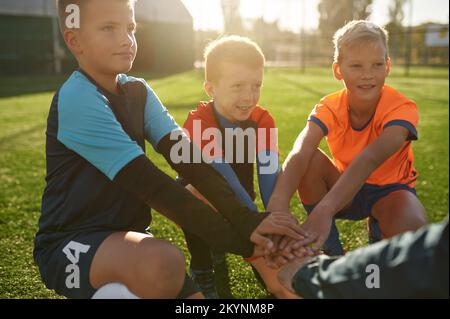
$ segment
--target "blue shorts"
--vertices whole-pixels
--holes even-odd
[[[334,219],[352,220],[362,220],[369,217],[371,234],[369,234],[369,241],[373,242],[374,241],[381,240],[381,234],[376,220],[371,213],[373,207],[377,201],[393,192],[400,190],[406,190],[416,195],[416,190],[413,188],[403,184],[393,184],[381,186],[370,184],[364,184],[358,193],[357,193],[349,207],[337,213],[334,217]],[[343,255],[344,251],[339,239],[339,234],[335,224],[335,222],[333,222],[329,237],[324,246],[325,253],[332,255]],[[317,204],[311,205],[302,204],[309,215]]]

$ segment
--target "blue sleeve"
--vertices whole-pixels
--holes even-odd
[[[57,139],[68,148],[81,156],[112,180],[120,170],[135,158],[144,154],[142,148],[126,134],[122,127],[115,117],[107,102],[106,98],[101,93],[97,91],[96,87],[86,82],[82,79],[76,79],[76,80],[65,84],[61,89],[58,96],[58,128]]]
[[[167,109],[163,105],[158,97],[148,84],[144,80],[140,80],[145,84],[147,91],[147,100],[145,108],[144,118],[144,122],[146,138],[152,145],[156,149],[158,144],[162,138],[170,133],[175,130],[182,130],[169,113]]]
[[[264,207],[267,207],[275,186],[279,172],[279,156],[277,152],[269,151],[261,151],[257,156],[257,170],[259,186],[260,192]]]
[[[223,176],[236,195],[240,202],[245,205],[250,209],[254,211],[258,211],[254,203],[250,197],[247,192],[241,184],[237,176],[229,164],[225,162],[222,158],[217,158],[212,161],[211,165]]]
[[[311,115],[308,120],[309,121],[313,122],[319,126],[322,130],[325,136],[327,136],[329,132],[329,131],[326,125],[318,118],[312,115]]]
[[[418,134],[417,130],[411,122],[404,120],[392,120],[384,125],[383,128],[384,129],[391,126],[401,126],[405,128],[409,131],[409,134],[407,140],[418,140]]]

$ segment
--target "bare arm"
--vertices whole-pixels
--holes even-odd
[[[392,126],[385,129],[378,139],[363,150],[353,161],[341,176],[336,183],[323,199],[319,202],[304,225],[305,229],[309,232],[314,239],[316,248],[320,248],[328,237],[331,225],[332,217],[350,202],[372,173],[382,164],[402,147],[407,138],[409,133],[406,128],[399,126]]]
[[[318,125],[313,122],[308,121],[306,126],[298,136],[291,151],[288,155],[283,165],[279,175],[277,181],[274,191],[270,199],[267,209],[270,211],[276,211],[290,213],[290,200],[298,188],[301,181],[306,172],[307,168],[314,153],[318,147],[320,142],[324,136],[323,130]],[[285,258],[269,254],[275,254],[277,250],[285,246],[291,239],[280,236],[272,236],[273,248],[265,257],[268,265],[273,265],[279,263],[283,260],[287,262],[286,258],[291,259],[293,256],[288,248],[283,254]],[[313,241],[307,239],[301,243],[307,243]],[[278,262],[274,261],[278,258]]]
[[[290,212],[290,200],[297,189],[305,173],[310,161],[320,142],[324,136],[322,129],[316,124],[312,122],[308,122],[306,126],[299,135],[291,151],[284,162],[275,187],[267,208],[268,211],[281,211]]]
[[[384,131],[376,141],[365,148],[352,162],[326,196],[322,200],[318,206],[327,207],[329,211],[333,216],[349,202],[350,202],[372,173],[382,164],[399,150],[408,137],[409,131],[405,128],[401,126],[392,126],[385,129]]]

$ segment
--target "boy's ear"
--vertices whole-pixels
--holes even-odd
[[[386,78],[390,73],[391,61],[390,57],[388,57],[386,63]]]
[[[79,55],[83,53],[81,46],[79,37],[79,33],[75,30],[71,29],[68,29],[64,31],[64,40],[67,46],[71,52],[75,55]]]
[[[332,66],[333,70],[334,77],[338,80],[343,80],[343,78],[341,70],[339,64],[336,62],[334,62]]]
[[[210,81],[205,81],[204,84],[204,89],[206,93],[210,98],[214,98],[215,92],[214,86],[212,82]]]

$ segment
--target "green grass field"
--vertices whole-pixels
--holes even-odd
[[[48,77],[44,78],[19,78],[0,81],[0,298],[57,298],[58,296],[44,287],[32,257],[33,241],[40,212],[41,197],[45,184],[45,134],[48,109],[55,90],[65,79]],[[416,101],[420,109],[419,141],[414,143],[416,166],[420,174],[417,186],[418,195],[426,208],[430,222],[439,222],[448,214],[449,166],[449,92],[448,69],[413,69],[409,78],[402,76],[401,70],[395,71],[387,82]],[[294,70],[271,69],[267,71],[261,103],[272,112],[279,128],[281,160],[287,155],[297,135],[304,126],[307,116],[316,102],[324,95],[341,88],[341,84],[333,79],[328,69],[310,69],[304,75]],[[149,82],[179,123],[183,123],[189,110],[196,107],[197,101],[206,98],[202,90],[202,74],[198,70],[167,77],[151,77]],[[261,298],[267,294],[258,284],[249,266],[236,256],[229,255],[228,260],[231,271],[231,282],[234,295],[239,298]],[[368,244],[364,222],[338,222],[345,248],[349,250]],[[159,214],[154,213],[153,232],[157,237],[165,238],[181,248],[188,257],[182,233],[177,227]],[[148,146],[148,155],[156,164],[172,176],[176,175],[159,155]],[[291,208],[303,220],[304,212],[295,198]],[[257,206],[262,209],[260,199]]]

